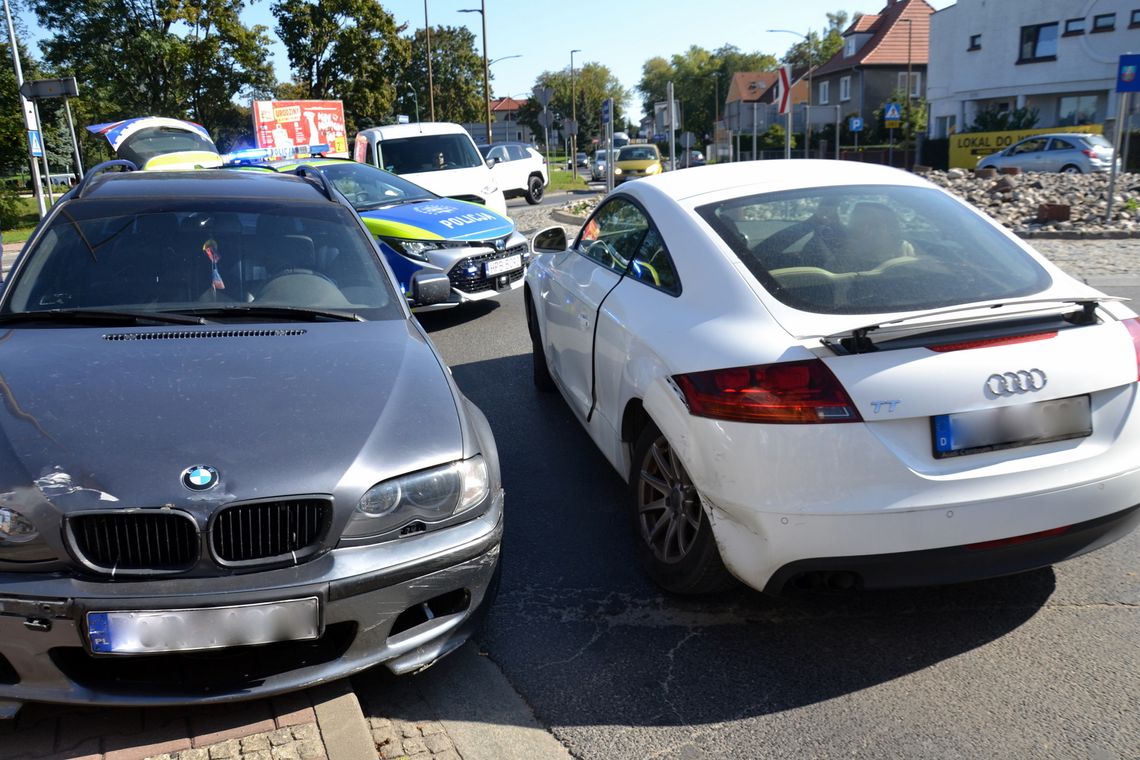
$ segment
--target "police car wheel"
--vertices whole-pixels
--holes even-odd
[[[536,205],[542,201],[544,194],[544,185],[541,177],[537,176],[529,177],[527,191],[525,197],[529,205]]]

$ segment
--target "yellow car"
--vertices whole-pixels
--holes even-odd
[[[627,145],[621,148],[617,156],[614,171],[614,179],[615,185],[630,180],[661,173],[663,169],[662,158],[656,145],[650,144],[638,144],[636,145]]]

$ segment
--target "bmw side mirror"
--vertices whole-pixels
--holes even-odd
[[[414,274],[411,280],[412,302],[414,306],[426,306],[446,302],[450,296],[451,287],[449,278],[446,274],[437,272],[426,272],[422,271]]]
[[[562,227],[551,227],[538,232],[533,239],[533,248],[535,252],[544,253],[553,253],[566,251],[568,243],[565,231]]]

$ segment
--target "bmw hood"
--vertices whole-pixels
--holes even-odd
[[[374,210],[366,210],[359,212],[371,232],[376,235],[422,240],[489,240],[510,235],[515,229],[514,223],[508,218],[493,211],[486,206],[448,198],[439,198],[400,205]]]
[[[430,344],[405,320],[358,323],[321,323],[127,329],[16,329],[0,335],[0,492],[45,483],[68,499],[52,499],[60,508],[141,507],[313,494],[338,494],[351,503],[376,482],[398,474],[463,457],[463,439],[455,391]],[[210,489],[196,493],[182,481],[196,465],[216,470],[218,483]]]

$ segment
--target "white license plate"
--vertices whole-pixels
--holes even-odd
[[[941,458],[1088,436],[1092,431],[1090,397],[1084,395],[1073,397],[932,417],[934,457]]]
[[[521,255],[515,255],[504,258],[490,261],[485,263],[485,276],[490,277],[518,269],[522,266]]]
[[[319,637],[319,601],[314,597],[305,599],[224,607],[135,611],[88,612],[86,616],[89,641],[93,652],[103,654],[129,654],[191,651],[270,643],[281,641],[314,639]]]

